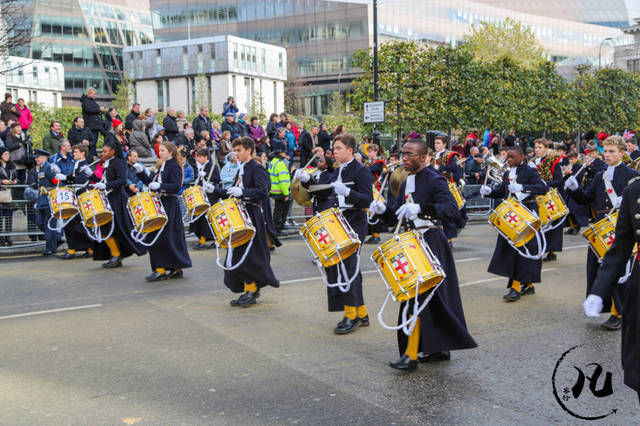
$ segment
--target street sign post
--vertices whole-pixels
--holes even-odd
[[[384,122],[384,101],[378,101],[376,102],[366,102],[364,105],[364,123],[379,123]]]

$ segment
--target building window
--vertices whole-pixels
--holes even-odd
[[[169,80],[167,79],[168,80],[164,80],[165,84],[165,90],[166,104],[168,108],[171,104],[170,97],[169,83]]]
[[[33,65],[32,70],[32,83],[34,86],[38,86],[39,85],[38,76],[38,70],[37,65]]]
[[[234,75],[232,75],[231,83],[232,85],[232,95],[234,98],[234,100],[237,96],[236,95],[236,76]]]
[[[53,95],[53,106],[54,108],[58,108],[58,95],[59,94],[55,93]]]
[[[59,79],[58,70],[57,68],[53,68],[52,70],[51,77],[51,87],[55,88],[59,88]]]
[[[262,73],[266,73],[266,53],[265,49],[261,49],[261,71]]]
[[[215,61],[216,57],[215,52],[215,44],[211,44],[210,47],[210,72],[215,72]]]
[[[232,45],[233,55],[233,67],[237,69],[238,67],[238,47],[237,43],[233,43]]]
[[[203,53],[201,50],[197,55],[197,62],[198,74],[200,74],[204,72],[204,58]]]
[[[274,103],[273,107],[273,111],[277,111],[278,110],[277,105],[277,82],[274,81],[273,84],[273,99]]]
[[[634,73],[638,73],[640,70],[640,59],[635,59],[633,60],[628,60],[627,63],[627,70],[630,72]]]
[[[18,71],[18,83],[23,84],[24,82],[24,70],[23,68],[19,68]]]
[[[6,79],[7,79],[7,83],[13,83],[13,75],[14,73],[12,69],[13,67],[11,62],[7,61],[5,63],[5,69],[11,71],[8,71]]]
[[[251,93],[250,88],[250,79],[247,77],[244,78],[245,99],[245,106],[244,110],[249,112],[250,108]]]
[[[189,70],[188,55],[188,49],[187,47],[183,47],[183,73],[186,74],[187,74]]]
[[[29,103],[32,104],[37,104],[38,102],[37,95],[37,91],[35,90],[30,90],[28,91],[29,97]]]
[[[160,109],[164,107],[164,90],[163,86],[164,82],[163,80],[158,80],[156,81],[157,89],[157,108]]]
[[[159,76],[161,75],[162,71],[162,64],[161,51],[159,48],[156,52],[156,75]]]
[[[278,65],[281,77],[283,74],[283,54],[281,53],[279,53],[279,61]]]

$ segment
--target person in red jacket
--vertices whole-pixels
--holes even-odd
[[[19,98],[16,106],[20,113],[18,120],[21,126],[22,130],[25,135],[27,134],[33,121],[33,118],[31,112],[25,102],[23,98]]]

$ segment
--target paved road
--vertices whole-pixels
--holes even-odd
[[[506,281],[485,272],[495,242],[495,233],[485,224],[469,226],[457,242],[455,252],[468,326],[479,344],[477,349],[453,353],[452,362],[422,366],[411,375],[389,369],[386,362],[397,359],[395,335],[376,324],[346,336],[334,336],[331,330],[341,315],[326,312],[326,295],[303,241],[291,238],[273,257],[273,266],[282,283],[281,289],[265,289],[256,307],[239,310],[228,306],[231,296],[222,283],[222,274],[215,265],[215,251],[192,252],[194,268],[187,271],[185,280],[146,284],[143,279],[149,268],[147,258],[127,259],[123,269],[104,271],[96,261],[31,258],[3,260],[0,293],[0,408],[0,424],[407,424],[416,423],[523,424],[573,423],[580,421],[563,410],[554,398],[551,378],[558,358],[571,347],[580,345],[560,368],[556,386],[562,398],[564,387],[571,387],[578,376],[574,364],[590,375],[589,362],[597,362],[612,374],[614,395],[595,399],[586,385],[580,397],[565,404],[579,415],[592,415],[617,410],[601,422],[619,424],[637,423],[640,413],[637,396],[623,385],[619,359],[620,333],[599,330],[601,320],[585,319],[580,309],[584,294],[584,262],[586,249],[581,237],[568,237],[559,261],[544,265],[543,283],[536,286],[537,294],[507,305],[501,301]],[[384,287],[368,258],[372,247],[364,247],[365,295],[373,319],[384,298]],[[384,316],[389,323],[395,321],[395,305]],[[50,310],[59,311],[32,315],[21,314]],[[604,386],[604,372],[596,387]]]

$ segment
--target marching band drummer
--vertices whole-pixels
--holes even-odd
[[[370,209],[380,216],[390,225],[404,220],[407,227],[422,231],[424,241],[430,248],[441,264],[446,276],[427,306],[419,315],[419,319],[412,333],[408,338],[402,330],[397,332],[400,360],[388,364],[393,368],[401,370],[414,370],[419,362],[430,362],[450,360],[450,350],[457,350],[475,348],[477,344],[467,330],[460,294],[456,269],[452,252],[441,226],[437,226],[433,221],[452,220],[458,215],[458,207],[445,178],[426,166],[427,148],[426,143],[420,139],[410,139],[402,146],[403,167],[410,173],[406,181],[402,183],[397,201],[391,201],[386,205],[381,201],[375,201],[371,203]],[[398,319],[398,324],[402,323],[402,313],[406,303],[416,303],[412,300],[401,304]],[[425,292],[418,297],[419,303],[423,302],[430,292]]]
[[[504,301],[511,302],[519,300],[521,295],[534,294],[535,290],[533,284],[541,281],[541,270],[542,264],[541,260],[528,259],[520,255],[502,236],[498,234],[495,250],[488,268],[488,272],[509,278],[507,293],[503,297]],[[480,190],[480,194],[493,198],[507,198],[510,194],[517,198],[522,204],[535,213],[539,212],[535,196],[547,193],[547,187],[536,169],[528,166],[524,161],[525,156],[520,147],[510,147],[507,156],[507,163],[511,170],[504,173],[501,185],[497,188],[492,190],[489,186],[483,185]],[[526,244],[530,249],[535,250],[533,246],[535,241],[533,240]]]
[[[564,200],[564,183],[561,163],[564,158],[558,155],[553,155],[549,150],[551,143],[548,139],[540,138],[534,141],[534,149],[536,158],[533,160],[533,164],[537,169],[542,180],[547,184],[548,190],[555,187]],[[542,262],[554,261],[558,259],[556,253],[562,251],[563,243],[563,228],[559,226],[554,229],[545,232],[548,253]]]
[[[613,135],[603,141],[605,161],[608,167],[605,171],[599,171],[584,189],[580,187],[576,178],[572,176],[565,183],[565,188],[569,194],[576,202],[587,205],[591,205],[596,214],[595,222],[602,219],[611,211],[620,207],[622,200],[622,194],[629,181],[639,175],[636,171],[623,164],[622,159],[627,149],[623,137]],[[621,315],[623,307],[624,285],[618,285],[612,293],[612,298],[605,300],[605,312],[611,312],[610,318],[601,325],[606,330],[616,330],[622,327]],[[591,294],[592,290],[600,265],[598,257],[594,254],[592,248],[587,248],[587,257],[586,273],[587,283],[587,294]]]
[[[356,139],[351,135],[343,134],[335,137],[333,146],[335,159],[340,165],[328,179],[333,188],[334,197],[330,198],[331,202],[326,208],[336,205],[343,213],[345,218],[358,237],[361,243],[367,236],[368,226],[366,209],[373,200],[372,184],[373,177],[369,170],[357,161],[354,156],[356,149]],[[350,256],[343,261],[348,278],[354,277],[347,292],[343,292],[337,287],[328,287],[328,312],[344,311],[344,316],[334,329],[335,334],[345,334],[350,333],[360,326],[369,326],[369,319],[363,297],[362,276],[358,264],[359,253]],[[333,284],[338,282],[339,276],[338,272],[339,264],[325,269],[328,283]],[[302,169],[295,173],[295,178],[306,184],[310,179],[310,175]],[[344,182],[353,182],[352,186],[347,186]]]
[[[90,257],[93,255],[92,242],[82,224],[81,214],[77,214],[64,228],[64,233],[68,248],[64,254],[57,256],[61,259],[68,260],[76,258],[77,251],[86,251],[82,257]],[[89,151],[88,146],[80,144],[73,146],[74,166],[69,175],[61,173],[56,174],[56,179],[67,184],[84,185],[88,180],[84,173],[79,172],[83,167],[87,165],[86,157]],[[76,191],[76,195],[83,193],[87,189],[81,188]]]
[[[262,200],[269,197],[269,178],[264,168],[252,158],[255,148],[254,141],[249,137],[241,137],[234,140],[232,145],[240,165],[232,187],[228,189],[215,188],[211,183],[205,185],[206,192],[211,193],[222,199],[233,197],[239,198],[244,202],[247,211],[255,228],[255,233],[249,253],[245,256],[245,252],[248,243],[233,249],[232,263],[237,264],[244,256],[244,262],[235,269],[224,273],[224,283],[233,293],[243,293],[240,297],[231,301],[231,306],[240,306],[245,307],[255,303],[260,294],[260,289],[266,286],[279,287],[279,283],[270,266],[270,254],[264,220],[261,209]]]
[[[177,147],[172,142],[162,142],[159,147],[159,169],[154,175],[147,175],[143,165],[139,163],[134,164],[138,177],[148,186],[151,191],[157,191],[167,217],[167,222],[160,235],[153,245],[148,248],[152,272],[145,280],[151,282],[167,279],[183,278],[183,269],[192,266],[187,247],[182,216],[177,196],[182,186],[184,172]]]
[[[603,310],[603,301],[609,299],[619,288],[618,279],[624,272],[633,250],[634,244],[640,243],[640,181],[635,177],[624,190],[622,194],[622,201],[616,226],[615,239],[609,250],[606,254],[597,274],[597,277],[584,304],[585,314],[590,317],[598,317]],[[624,383],[636,391],[640,399],[640,268],[638,264],[640,258],[634,260],[633,268],[625,288],[625,310],[622,322],[622,336],[621,355],[624,374]]]
[[[131,238],[130,231],[134,228],[127,210],[127,197],[125,188],[127,183],[128,171],[127,164],[123,157],[119,142],[106,141],[103,146],[101,155],[102,169],[103,167],[102,177],[104,181],[94,173],[88,165],[83,166],[80,170],[90,181],[97,182],[93,186],[97,190],[108,191],[107,198],[113,212],[114,227],[112,236],[102,243],[93,243],[94,254],[93,260],[108,260],[102,266],[106,268],[122,267],[122,259],[135,254],[139,256],[146,254],[146,249]],[[101,226],[103,235],[107,235],[111,227],[111,223]]]
[[[203,183],[208,182],[217,187],[220,183],[220,172],[217,164],[214,164],[208,151],[205,147],[197,150],[195,155],[197,170],[197,176]],[[202,250],[216,247],[214,242],[207,246],[207,241],[213,241],[215,238],[207,221],[206,215],[202,215],[200,218],[189,225],[189,231],[195,234],[199,240],[198,244],[193,247],[194,250]],[[207,193],[207,198],[211,206],[219,200],[211,193]]]

